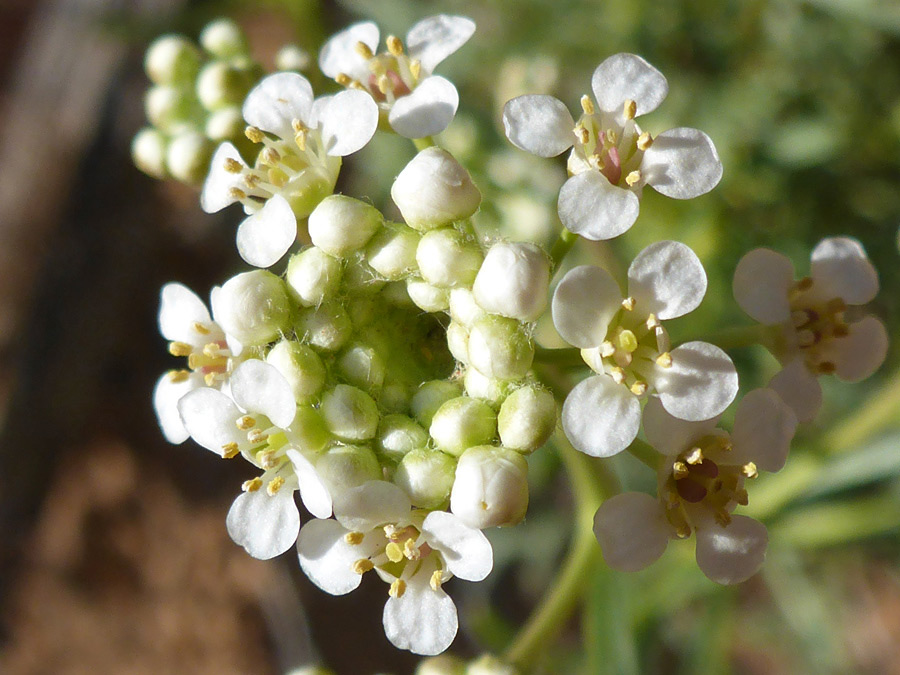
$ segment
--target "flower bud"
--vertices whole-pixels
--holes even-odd
[[[379,423],[374,444],[376,452],[379,456],[390,462],[399,462],[405,455],[413,450],[426,447],[429,439],[428,433],[414,420],[406,415],[396,414],[384,416]]]
[[[341,491],[361,485],[371,480],[382,480],[383,476],[381,468],[373,451],[369,447],[358,445],[334,445],[316,459],[315,468],[319,476],[325,483],[333,497]]]
[[[220,18],[210,23],[204,28],[199,37],[199,42],[206,51],[219,58],[226,59],[235,56],[247,54],[249,50],[245,36],[239,26],[232,20],[225,18]]]
[[[464,379],[464,387],[467,394],[471,397],[481,399],[486,401],[492,406],[496,407],[500,405],[509,393],[510,383],[506,381],[486,376],[473,367],[466,368]]]
[[[430,147],[419,152],[398,175],[391,189],[391,196],[407,223],[416,229],[423,231],[446,225],[452,222],[465,219],[474,214],[481,202],[481,194],[473,183],[467,171],[446,151],[436,147]]]
[[[434,286],[424,281],[413,279],[407,281],[406,287],[408,295],[415,305],[424,311],[431,313],[443,311],[449,307],[449,293],[447,289]]]
[[[408,292],[406,282],[401,281],[395,282],[388,282],[383,289],[381,293],[386,302],[398,307],[410,308],[415,306]]]
[[[281,47],[275,55],[275,61],[276,69],[280,71],[295,71],[299,72],[307,69],[311,62],[311,58],[308,52],[297,45],[293,44],[288,44]]]
[[[189,125],[198,111],[194,100],[179,89],[169,86],[158,85],[150,88],[145,94],[144,103],[146,117],[152,125],[164,131],[170,132]]]
[[[347,266],[344,271],[342,281],[342,285],[345,291],[351,295],[370,295],[378,292],[385,286],[386,281],[379,276],[365,261],[360,259],[352,261]]]
[[[316,395],[324,385],[326,377],[326,370],[319,356],[309,347],[292,340],[281,340],[266,354],[266,361],[277,369],[284,377],[291,386],[295,399],[299,402],[305,401]]]
[[[380,391],[385,377],[385,366],[383,358],[373,347],[362,343],[357,342],[347,346],[338,358],[336,363],[339,371],[348,382],[373,395]]]
[[[447,345],[450,352],[457,361],[464,363],[468,362],[468,331],[463,325],[452,320],[446,330]]]
[[[326,303],[319,306],[306,309],[301,312],[295,324],[295,331],[298,337],[316,348],[326,351],[338,351],[353,333],[353,327],[347,312],[338,304]]]
[[[462,392],[457,384],[444,380],[432,380],[422,384],[412,398],[410,404],[413,415],[424,428],[429,428],[436,412],[444,403],[459,396]]]
[[[322,301],[334,295],[339,287],[342,274],[342,266],[340,261],[317,247],[311,247],[291,257],[288,264],[285,277],[291,295],[299,304],[309,307],[321,305]]]
[[[462,396],[446,402],[435,412],[428,432],[439,449],[456,456],[460,455],[468,448],[490,443],[496,435],[496,415],[489,405],[480,400]]]
[[[484,445],[470,448],[459,457],[455,479],[451,493],[450,510],[470,527],[481,529],[497,526],[515,525],[524,518],[528,503],[527,463],[522,455],[512,450]]]
[[[465,675],[465,666],[463,661],[457,657],[447,654],[440,654],[442,655],[427,658],[419,662],[414,675]]]
[[[552,392],[532,385],[527,385],[514,391],[503,401],[498,416],[498,427],[502,446],[525,453],[530,453],[541,447],[549,438],[556,427],[557,419],[557,408]]]
[[[449,496],[454,480],[456,459],[440,451],[424,448],[419,448],[408,453],[401,459],[392,481],[407,493],[413,506],[428,509],[437,509],[445,504]]]
[[[470,286],[474,280],[482,263],[483,255],[479,247],[470,241],[460,232],[452,228],[443,228],[428,232],[421,238],[416,251],[416,261],[422,276],[427,282],[440,287]]]
[[[451,318],[456,321],[469,328],[480,318],[485,314],[484,310],[478,305],[471,290],[467,288],[453,288],[450,292],[449,309]]]
[[[223,108],[212,113],[208,118],[205,127],[205,132],[206,136],[215,141],[235,141],[241,139],[245,125],[240,108],[235,106]]]
[[[214,318],[224,331],[244,345],[261,345],[272,341],[290,329],[291,307],[285,286],[281,279],[266,270],[254,270],[237,275],[226,282],[221,288],[215,289],[212,295],[212,305]]]
[[[528,243],[498,243],[491,247],[487,254],[474,282],[473,293],[478,304],[486,311],[527,322],[535,321],[543,312],[547,305],[550,271],[549,261],[545,253],[536,245]]]
[[[340,439],[348,441],[368,440],[375,436],[379,420],[379,414],[375,402],[368,394],[357,388],[349,385],[339,384],[333,389],[323,395],[320,410],[330,431]]]
[[[523,377],[531,366],[534,354],[534,347],[530,338],[523,330],[521,325],[515,320],[493,315],[488,315],[476,321],[469,334],[468,349],[469,363],[484,375],[501,379],[511,380]]]
[[[307,405],[298,406],[296,415],[287,433],[290,442],[302,451],[308,453],[317,453],[323,450],[333,439],[319,410]]]
[[[132,159],[135,165],[143,172],[155,178],[162,179],[166,177],[167,171],[165,162],[167,147],[167,141],[165,135],[153,127],[146,127],[138,132],[132,141],[131,148]]]
[[[373,237],[368,246],[366,252],[368,264],[383,277],[390,280],[401,279],[416,271],[416,251],[421,237],[416,231],[402,224],[389,223]]]
[[[198,76],[196,86],[196,94],[204,108],[210,111],[240,105],[248,93],[251,83],[248,74],[228,63],[221,61],[214,61],[205,65]]]
[[[145,70],[152,83],[160,85],[177,85],[191,82],[196,76],[199,69],[200,57],[198,50],[188,39],[179,35],[165,35],[155,40],[147,50],[144,61]]]
[[[471,662],[465,670],[465,675],[518,675],[519,672],[513,666],[506,663],[491,654],[484,654]]]
[[[308,225],[309,236],[314,244],[333,256],[344,257],[366,245],[383,223],[382,214],[374,207],[362,201],[341,195],[331,195],[322,200],[309,216]]]
[[[391,379],[390,374],[388,373],[377,401],[382,411],[387,414],[404,414],[408,412],[410,407],[410,386],[404,382]]]
[[[191,184],[201,184],[208,172],[210,161],[214,148],[212,142],[202,134],[192,131],[185,131],[172,138],[168,145],[166,155],[166,166],[170,174],[177,180]]]

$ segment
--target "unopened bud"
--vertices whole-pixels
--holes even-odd
[[[456,459],[442,452],[421,447],[408,453],[401,460],[392,480],[408,495],[413,506],[420,508],[435,509],[442,507],[448,500],[455,477]]]
[[[164,134],[154,128],[148,127],[139,131],[132,140],[131,149],[132,159],[135,165],[143,172],[155,178],[161,179],[166,177],[167,173],[165,160],[167,147],[167,141]]]
[[[478,399],[463,396],[447,401],[435,412],[428,432],[439,449],[456,456],[461,455],[467,448],[490,443],[496,435],[496,415],[488,404]]]
[[[382,471],[374,452],[366,446],[354,445],[337,445],[330,448],[319,456],[315,463],[315,469],[333,495],[347,489],[361,485],[371,480],[379,480],[383,479]]]
[[[457,657],[447,654],[440,654],[442,655],[427,658],[419,662],[414,675],[465,675],[465,666],[463,661]]]
[[[385,377],[385,361],[373,347],[362,343],[355,343],[346,347],[336,361],[337,368],[347,381],[373,395],[380,391]]]
[[[446,330],[447,346],[452,356],[458,361],[464,363],[468,363],[468,330],[461,324],[454,321],[451,321]]]
[[[498,416],[498,428],[502,444],[506,447],[525,453],[530,453],[541,447],[549,438],[556,427],[557,419],[557,408],[552,392],[529,385],[515,390],[503,401]]]
[[[402,224],[389,223],[374,236],[366,250],[367,261],[370,266],[386,279],[395,280],[403,278],[416,271],[416,251],[421,237],[416,231]]]
[[[179,85],[190,83],[196,76],[199,69],[200,57],[198,50],[188,39],[179,35],[165,35],[155,40],[148,49],[145,56],[144,67],[149,78],[154,84],[167,85]]]
[[[311,247],[291,257],[287,267],[285,278],[292,297],[300,304],[308,307],[317,306],[335,294],[340,286],[342,271],[341,261],[317,247]]]
[[[518,675],[519,671],[511,665],[507,664],[491,654],[484,654],[470,663],[465,671],[465,675]]]
[[[461,389],[457,384],[444,380],[432,380],[422,384],[411,400],[411,409],[414,416],[421,425],[426,429],[430,427],[435,413],[444,403],[461,395]]]
[[[240,108],[235,106],[220,109],[211,114],[207,120],[205,127],[205,133],[211,139],[217,141],[238,141],[242,138],[245,125]]]
[[[179,89],[169,86],[159,85],[150,88],[145,94],[144,105],[146,117],[152,125],[164,131],[173,132],[190,125],[194,118],[199,116],[200,110],[192,96],[187,95]]]
[[[486,401],[495,408],[499,406],[509,393],[510,384],[506,381],[486,376],[481,373],[475,368],[469,366],[466,370],[464,378],[464,385],[466,393],[471,397],[478,398]]]
[[[528,503],[527,464],[522,455],[512,450],[489,446],[476,446],[465,451],[459,459],[450,502],[451,511],[470,527],[481,529],[497,526],[515,525],[524,518]]]
[[[467,288],[455,288],[450,291],[449,309],[451,318],[455,321],[469,328],[480,318],[485,314],[484,310],[478,304],[472,291]]]
[[[410,279],[406,285],[408,295],[415,305],[424,311],[434,313],[446,310],[449,306],[449,293],[448,289],[435,286],[424,281],[414,279]]]
[[[199,40],[204,49],[219,58],[226,59],[235,56],[248,54],[248,44],[243,32],[235,22],[229,19],[222,18],[209,23],[200,34]]]
[[[371,295],[376,293],[382,289],[387,282],[363,260],[353,260],[344,270],[342,284],[344,290],[350,295]]]
[[[317,453],[323,450],[333,439],[319,410],[307,405],[302,405],[297,408],[296,416],[287,432],[290,442],[305,453]]]
[[[289,44],[280,48],[275,57],[276,69],[280,71],[302,71],[307,69],[311,62],[310,54],[296,44]]]
[[[422,277],[431,284],[442,287],[470,286],[474,280],[482,263],[483,255],[479,247],[473,242],[468,241],[461,232],[449,227],[428,232],[421,238],[416,251],[416,260]]]
[[[349,385],[339,384],[335,388],[323,395],[320,410],[329,429],[335,436],[344,440],[351,441],[369,440],[375,436],[379,420],[379,413],[374,400],[362,390]]]
[[[201,133],[191,131],[187,131],[179,134],[170,140],[166,153],[166,166],[170,174],[176,179],[185,183],[196,185],[200,184],[206,177],[214,147],[213,143]]]
[[[285,378],[291,386],[295,399],[299,402],[305,401],[316,395],[324,385],[326,377],[326,371],[321,359],[310,347],[291,340],[282,340],[271,349],[266,356],[266,361],[277,369]]]
[[[486,311],[527,322],[534,321],[541,315],[546,307],[550,277],[550,265],[546,254],[536,245],[528,243],[498,243],[491,247],[487,254],[474,282],[473,291],[476,301]]]
[[[405,415],[394,414],[383,417],[379,423],[374,444],[375,449],[378,455],[391,462],[399,462],[405,455],[413,450],[426,447],[428,440],[428,433],[415,420]]]
[[[295,331],[298,337],[316,348],[326,351],[336,351],[341,348],[351,335],[353,331],[353,326],[347,313],[340,304],[333,303],[325,303],[320,306],[306,309],[301,312],[295,324]]]
[[[523,330],[518,321],[494,315],[488,315],[478,320],[470,330],[468,346],[469,363],[484,375],[507,380],[519,379],[527,373],[531,366],[534,355],[534,347],[530,338]]]
[[[196,92],[201,104],[208,110],[212,111],[241,104],[249,91],[251,83],[248,74],[225,62],[219,61],[214,61],[203,67],[197,79]]]
[[[362,201],[342,195],[332,195],[322,200],[309,216],[308,227],[310,238],[314,244],[333,256],[344,257],[364,246],[381,226],[383,222],[382,214],[374,207]]]
[[[212,295],[212,305],[214,318],[224,331],[245,345],[263,345],[290,331],[291,306],[284,283],[280,278],[265,270],[254,270],[237,275],[226,282],[221,288],[215,289]]]

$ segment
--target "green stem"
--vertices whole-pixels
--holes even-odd
[[[550,253],[553,271],[558,269],[563,259],[577,240],[578,236],[564,227],[562,227],[559,237],[552,247]]]
[[[635,439],[628,448],[628,452],[643,463],[655,471],[659,470],[661,454],[647,443],[639,439]]]
[[[581,350],[577,348],[547,349],[536,345],[535,350],[534,362],[542,364],[551,364],[561,366],[577,366],[584,365],[584,361],[581,356]]]
[[[828,454],[835,454],[857,448],[861,443],[888,425],[897,425],[900,417],[900,371],[897,371],[876,391],[864,402],[856,407],[857,413],[836,424],[824,437],[824,444]]]
[[[429,147],[432,147],[436,145],[435,141],[431,136],[427,136],[422,138],[412,139],[417,151],[421,151]]]
[[[562,626],[584,595],[588,577],[599,558],[599,547],[593,533],[593,517],[603,498],[602,492],[612,485],[604,486],[603,491],[595,475],[595,470],[586,456],[574,450],[568,442],[558,433],[558,449],[571,481],[575,505],[574,521],[575,529],[571,546],[558,576],[504,655],[503,660],[523,670],[529,670],[535,657],[546,648],[547,642]],[[603,476],[603,483],[611,483],[615,480],[610,476]]]
[[[727,328],[711,335],[699,338],[704,341],[709,342],[717,346],[726,351],[745,347],[757,344],[767,345],[768,341],[768,327],[758,324],[752,324],[754,325],[733,327]]]

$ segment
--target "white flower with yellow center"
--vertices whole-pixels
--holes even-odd
[[[560,220],[569,230],[591,240],[604,240],[618,236],[630,228],[638,216],[640,195],[646,184],[663,194],[678,199],[689,199],[707,193],[718,184],[722,174],[722,165],[712,141],[704,132],[691,128],[674,128],[653,137],[636,124],[635,117],[654,111],[667,96],[668,86],[665,76],[639,56],[624,53],[611,56],[598,66],[592,77],[592,87],[596,103],[586,95],[580,99],[583,113],[576,123],[564,103],[548,95],[524,95],[508,101],[504,107],[503,121],[507,137],[517,147],[542,157],[554,157],[573,147],[568,162],[569,178],[560,191],[558,205]]]
[[[386,121],[395,132],[409,138],[421,138],[440,133],[450,124],[458,107],[459,97],[455,86],[445,78],[431,74],[436,66],[466,43],[475,31],[473,20],[459,16],[437,15],[421,20],[410,29],[406,37],[406,49],[399,38],[389,35],[386,40],[387,51],[377,53],[380,37],[379,28],[372,22],[357,23],[329,39],[320,51],[319,64],[322,72],[343,86],[368,92],[377,103]]]
[[[300,529],[300,517],[292,494],[298,489],[304,504],[313,515],[324,518],[331,514],[331,496],[310,462],[299,448],[292,425],[300,420],[291,386],[275,367],[257,359],[251,359],[237,366],[229,381],[230,397],[220,391],[209,388],[198,388],[180,398],[178,409],[185,427],[195,442],[226,459],[240,455],[263,471],[262,475],[243,483],[243,493],[236,498],[227,516],[226,525],[231,538],[255,558],[268,559],[284,552],[295,543]]]
[[[253,167],[248,166],[232,143],[224,143],[215,151],[201,196],[201,207],[208,213],[216,212],[235,202],[240,202],[249,216],[239,227],[237,235],[238,250],[246,262],[258,267],[268,267],[278,261],[294,242],[297,232],[297,218],[306,217],[322,199],[332,193],[341,165],[341,158],[364,147],[374,134],[378,123],[378,108],[368,95],[357,91],[347,91],[314,100],[312,87],[305,77],[296,73],[282,72],[264,78],[249,94],[243,105],[242,116],[249,124],[246,134],[251,141],[262,145]]]
[[[491,572],[493,561],[491,545],[481,531],[467,526],[453,514],[442,511],[429,512],[412,508],[408,496],[395,485],[381,481],[371,481],[336,495],[334,505],[335,520],[312,520],[302,528],[297,544],[301,568],[315,584],[332,595],[344,595],[358,587],[365,572],[373,569],[391,587],[383,615],[385,633],[394,646],[424,655],[439,654],[450,646],[459,627],[454,602],[440,586],[454,576],[471,581],[481,581]]]
[[[706,274],[697,256],[686,245],[669,240],[652,244],[639,253],[628,269],[628,294],[624,299],[616,281],[604,268],[583,265],[568,272],[557,287],[552,300],[552,320],[563,339],[581,349],[582,357],[596,374],[582,381],[569,393],[562,410],[563,431],[577,449],[591,456],[609,457],[627,448],[637,435],[641,418],[641,398],[654,394],[669,413],[681,419],[690,421],[705,420],[719,414],[733,401],[738,389],[738,378],[732,361],[719,347],[700,341],[689,342],[672,349],[667,331],[660,321],[685,315],[700,305],[707,286]]]
[[[707,578],[722,584],[740,583],[753,575],[763,563],[768,539],[765,526],[750,517],[732,514],[736,507],[749,503],[744,481],[756,477],[759,471],[779,471],[783,466],[798,422],[792,411],[772,389],[757,389],[748,394],[740,401],[731,435],[717,427],[718,417],[702,422],[689,422],[672,417],[657,400],[650,400],[644,412],[644,429],[650,443],[664,456],[659,473],[659,498],[636,492],[622,493],[604,502],[595,515],[594,529],[607,563],[615,569],[628,572],[642,569],[661,557],[670,539],[683,539],[696,534],[696,561]]]
[[[866,304],[876,296],[879,286],[877,274],[858,241],[844,237],[824,238],[812,251],[810,276],[795,282],[793,265],[786,256],[765,248],[756,249],[743,256],[736,269],[733,284],[734,296],[741,308],[754,319],[765,325],[778,327],[778,334],[771,347],[784,368],[770,383],[793,409],[801,422],[812,421],[822,404],[822,390],[816,378],[822,374],[834,374],[844,381],[855,382],[869,377],[884,361],[889,343],[884,323],[872,315],[848,321],[844,316],[851,306]]]
[[[162,288],[159,318],[160,333],[169,341],[169,352],[174,356],[186,358],[188,369],[170,370],[158,380],[153,393],[154,408],[162,431],[168,441],[176,444],[184,442],[189,436],[178,413],[178,401],[187,393],[201,387],[220,388],[225,382],[232,364],[232,353],[227,344],[225,334],[217,323],[213,321],[203,301],[187,287],[179,283],[169,283]]]

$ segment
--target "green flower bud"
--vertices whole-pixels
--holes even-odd
[[[402,224],[389,223],[373,237],[366,250],[368,264],[383,277],[390,280],[401,279],[416,271],[416,251],[421,237],[416,231]]]
[[[449,307],[449,291],[445,288],[440,288],[423,281],[414,279],[407,280],[406,288],[408,295],[415,305],[424,311],[431,313],[441,312]]]
[[[192,96],[186,94],[181,90],[170,86],[158,85],[147,90],[144,100],[145,114],[152,125],[164,131],[175,131],[181,128],[189,127],[199,115],[198,107]]]
[[[386,282],[363,260],[358,260],[348,265],[343,273],[342,285],[346,292],[351,295],[358,294],[373,294],[378,292],[385,286]]]
[[[204,66],[197,79],[196,88],[196,94],[201,103],[207,110],[212,111],[241,104],[249,91],[251,83],[247,73],[225,62],[219,61],[213,61]]]
[[[340,384],[322,396],[320,410],[330,431],[340,439],[348,441],[368,440],[375,436],[379,420],[379,414],[375,401],[367,394],[358,388],[348,385]]]
[[[294,420],[288,432],[288,439],[301,450],[310,453],[317,453],[321,451],[333,440],[322,416],[318,410],[310,406],[300,405],[298,409]]]
[[[473,284],[473,293],[479,305],[488,312],[528,322],[537,320],[546,308],[550,275],[550,262],[545,252],[536,245],[529,243],[510,243],[500,242],[490,248]]]
[[[530,369],[534,355],[534,347],[530,337],[526,334],[518,321],[494,315],[488,315],[476,321],[469,334],[468,349],[469,363],[486,376],[510,380],[522,378]]]
[[[295,398],[299,403],[315,396],[324,385],[326,378],[326,370],[319,356],[309,347],[293,340],[282,340],[271,349],[266,356],[266,361],[275,367],[285,378],[291,386]]]
[[[206,177],[214,148],[213,143],[201,133],[190,131],[185,131],[172,138],[168,145],[166,155],[166,166],[170,174],[176,179],[185,183],[194,184],[200,184]]]
[[[445,402],[434,414],[429,430],[430,434],[437,448],[458,457],[468,448],[490,443],[496,435],[496,415],[489,405],[478,399],[463,396]]]
[[[386,460],[395,463],[400,461],[405,455],[413,450],[426,447],[429,439],[428,433],[414,420],[406,415],[396,414],[384,416],[379,423],[374,445],[377,454]]]
[[[444,380],[433,380],[422,384],[412,398],[410,404],[413,415],[424,428],[429,428],[436,412],[444,403],[459,396],[462,392],[457,384]]]
[[[515,525],[524,518],[528,503],[527,463],[522,455],[512,450],[484,445],[470,448],[459,457],[454,484],[451,493],[451,511],[470,527],[484,529],[489,527]]]
[[[395,282],[388,282],[382,290],[381,293],[386,302],[398,307],[409,308],[415,306],[408,292],[406,282],[400,281]]]
[[[519,671],[512,666],[489,654],[484,654],[469,664],[465,671],[465,675],[518,675]]]
[[[461,324],[451,321],[446,330],[447,345],[450,352],[456,360],[466,364],[468,358],[468,330]]]
[[[498,428],[501,441],[504,446],[524,453],[530,453],[538,449],[549,439],[557,425],[557,408],[552,392],[532,385],[527,385],[514,391],[506,398],[501,406],[498,417]]]
[[[393,478],[393,482],[405,491],[414,507],[429,509],[438,509],[447,502],[454,481],[456,462],[454,458],[442,452],[421,447],[408,453],[401,459]]]
[[[450,291],[449,310],[452,319],[468,328],[469,328],[480,318],[485,315],[484,311],[476,302],[473,292],[467,288],[455,288]]]
[[[325,300],[333,296],[339,288],[342,274],[342,266],[340,260],[328,254],[318,247],[310,247],[290,258],[285,277],[291,296],[300,304],[307,307],[318,306]]]
[[[415,675],[464,675],[465,666],[463,661],[457,657],[447,654],[441,654],[441,655],[424,659],[419,663],[415,671]]]
[[[471,286],[482,263],[483,255],[480,249],[475,243],[468,241],[465,235],[451,227],[427,232],[420,241],[416,251],[416,260],[422,276],[427,282],[440,287]]]
[[[388,374],[378,398],[378,404],[381,410],[386,414],[404,414],[408,412],[410,407],[410,398],[411,390],[410,385],[404,382],[391,379],[390,375]]]
[[[131,148],[132,159],[135,165],[143,172],[155,178],[162,179],[168,175],[165,161],[167,149],[167,140],[165,135],[153,127],[146,127],[138,132],[132,141]]]
[[[308,226],[309,236],[314,244],[333,256],[346,257],[351,253],[362,248],[380,228],[383,222],[383,216],[375,207],[362,201],[341,195],[331,195],[322,200],[309,216]]]
[[[319,306],[306,309],[301,312],[295,325],[295,332],[300,339],[319,349],[327,351],[338,351],[353,333],[353,327],[347,312],[337,303],[326,303]]]
[[[200,34],[199,41],[204,49],[216,57],[223,59],[247,54],[249,50],[246,38],[243,32],[235,22],[226,18],[220,18],[208,24]]]
[[[358,445],[337,445],[330,448],[319,456],[315,464],[316,470],[320,477],[326,484],[333,495],[343,490],[361,485],[371,480],[382,480],[383,476],[381,468],[373,451],[369,447]]]
[[[205,127],[205,134],[211,139],[215,141],[242,141],[245,124],[239,107],[226,107],[212,113],[208,118]]]
[[[181,85],[192,82],[199,70],[200,54],[196,47],[185,37],[178,35],[166,35],[156,39],[147,50],[144,62],[145,71],[152,82],[159,85]]]
[[[261,345],[272,341],[289,330],[291,322],[291,306],[284,283],[280,278],[265,270],[254,270],[237,275],[226,282],[221,288],[215,289],[212,295],[212,302],[214,318],[224,331],[244,345]]]
[[[385,366],[384,361],[377,351],[371,346],[361,343],[355,343],[347,346],[337,359],[337,366],[339,371],[347,381],[371,394],[375,394],[381,389],[385,375]]]
[[[311,62],[311,58],[308,52],[297,45],[293,44],[289,44],[281,47],[276,54],[275,59],[276,69],[280,71],[295,71],[299,72],[307,69]]]
[[[466,368],[464,379],[464,387],[467,394],[472,397],[484,400],[495,407],[500,405],[509,393],[510,382],[486,376],[473,367]]]

